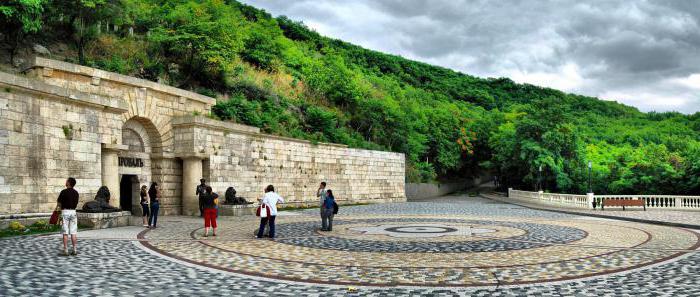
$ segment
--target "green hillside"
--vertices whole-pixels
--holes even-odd
[[[406,153],[408,181],[430,181],[473,175],[486,169],[501,177],[502,185],[525,189],[536,188],[540,165],[542,185],[549,191],[583,193],[587,190],[587,161],[593,161],[593,188],[596,193],[637,193],[700,194],[700,114],[688,116],[677,113],[643,113],[630,106],[526,84],[517,84],[507,78],[485,79],[367,49],[320,35],[300,23],[284,17],[274,18],[264,11],[230,0],[9,0],[0,4],[0,28],[8,65],[35,43],[46,45],[53,53],[52,57],[169,84],[218,98],[211,117],[256,126],[269,133],[324,142],[342,143],[354,147],[395,151]]]

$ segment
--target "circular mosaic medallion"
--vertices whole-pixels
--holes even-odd
[[[466,252],[483,252],[527,249],[571,242],[584,238],[587,234],[584,230],[572,227],[524,222],[456,219],[409,218],[375,218],[371,219],[339,220],[334,223],[334,230],[342,229],[344,225],[361,223],[370,224],[366,227],[351,229],[366,235],[381,235],[393,237],[447,237],[446,240],[428,241],[399,241],[375,240],[375,238],[362,236],[344,237],[335,236],[333,232],[325,233],[316,231],[318,221],[307,221],[282,224],[277,228],[279,234],[287,234],[277,239],[278,243],[314,248],[363,252],[389,252],[393,253],[410,252],[443,252],[447,253]],[[494,228],[505,227],[522,230],[521,235],[513,236],[506,240],[502,237],[488,238],[486,233]],[[436,233],[432,232],[397,232],[391,230],[415,230],[402,228],[412,226],[431,226],[443,231],[455,230],[451,232]],[[469,235],[469,229],[477,228],[475,235],[482,235],[478,237]],[[483,240],[472,240],[477,237]]]
[[[449,227],[432,225],[433,226],[421,225],[418,226],[395,226],[391,227],[383,226],[379,226],[380,229],[388,233],[387,234],[394,237],[396,233],[403,234],[425,235],[436,236],[440,234],[457,232],[459,229]]]
[[[509,285],[571,280],[641,268],[682,256],[699,245],[698,235],[685,229],[614,221],[588,220],[537,220],[518,218],[452,217],[346,217],[338,217],[331,232],[317,231],[319,223],[316,217],[277,217],[277,240],[256,240],[250,238],[251,231],[257,227],[258,220],[250,219],[220,226],[218,238],[202,238],[200,224],[192,224],[188,230],[159,229],[155,232],[145,232],[141,234],[145,246],[166,256],[220,270],[272,279],[310,283],[371,286],[419,286],[460,287]],[[171,240],[190,233],[191,240]]]

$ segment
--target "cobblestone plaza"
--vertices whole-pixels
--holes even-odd
[[[640,296],[700,296],[700,252],[700,233],[694,230],[540,211],[475,197],[453,196],[433,201],[368,205],[341,208],[332,232],[319,232],[318,210],[286,212],[278,217],[278,238],[273,241],[252,239],[257,223],[256,217],[222,217],[218,237],[202,237],[202,221],[191,217],[165,217],[160,227],[154,230],[132,227],[80,232],[80,254],[76,257],[58,257],[59,239],[54,236],[24,237],[0,241],[0,264],[3,268],[0,284],[0,296],[32,295],[169,296],[255,295],[390,296],[416,295],[429,296],[599,296],[603,295]]]

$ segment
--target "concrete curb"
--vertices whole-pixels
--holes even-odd
[[[593,214],[580,212],[569,210],[554,209],[542,207],[536,207],[531,205],[519,203],[516,201],[507,201],[503,199],[498,198],[492,195],[482,194],[480,197],[496,201],[520,206],[536,210],[567,214],[593,217],[626,221],[649,224],[667,226],[678,227],[692,229],[696,230],[700,230],[700,225],[688,224],[654,220],[642,219],[599,214]]]

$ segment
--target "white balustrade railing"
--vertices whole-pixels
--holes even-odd
[[[509,197],[513,199],[527,200],[537,202],[542,202],[546,204],[568,206],[585,207],[589,204],[588,199],[586,195],[562,194],[552,193],[534,192],[514,190],[510,189],[509,192]]]
[[[654,208],[692,210],[700,210],[700,196],[655,195],[580,195],[524,191],[509,189],[508,196],[510,199],[527,201],[555,205],[580,208],[592,208],[594,200],[598,206],[603,199],[643,199],[647,208]]]
[[[700,196],[686,196],[664,195],[595,195],[594,198],[598,203],[602,199],[643,199],[647,208],[662,208],[685,209],[696,209],[700,210]]]

